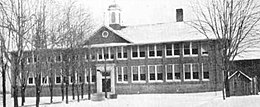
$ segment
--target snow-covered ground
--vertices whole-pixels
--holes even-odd
[[[122,95],[118,95],[118,99],[107,99],[103,101],[98,101],[82,100],[78,103],[77,100],[72,100],[72,98],[70,95],[69,100],[70,100],[69,104],[65,104],[65,102],[61,101],[61,97],[54,97],[54,102],[53,104],[49,104],[50,98],[48,97],[41,97],[41,107],[171,107],[175,106],[188,107],[260,107],[260,95],[242,96],[237,96],[231,97],[225,100],[222,99],[222,93],[220,92],[208,92],[204,93],[196,93],[174,94],[144,94]],[[35,97],[26,97],[26,101],[25,106],[28,107],[34,107],[35,105]],[[13,98],[12,100],[9,94],[7,98],[8,100],[7,102],[8,106],[12,107],[13,103]],[[0,103],[1,103],[0,107],[2,106],[2,100],[0,96]],[[84,96],[85,99],[88,96]],[[20,103],[20,98],[19,100],[19,105]]]

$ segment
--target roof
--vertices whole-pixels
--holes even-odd
[[[119,36],[132,43],[133,44],[140,44],[159,43],[171,42],[190,41],[195,41],[202,40],[215,39],[213,36],[209,38],[199,32],[191,26],[187,24],[184,22],[169,22],[171,23],[166,23],[150,24],[144,25],[130,26],[126,26],[120,30],[115,30],[108,26],[101,26],[107,28]],[[99,30],[100,29],[96,30],[99,31]]]
[[[246,50],[238,55],[234,58],[234,61],[245,60],[249,60],[260,59],[260,47],[259,49],[260,45],[260,42],[258,45],[257,43],[257,47],[251,48],[246,49]]]
[[[251,81],[252,81],[252,78],[251,78],[242,72],[240,71],[236,71],[236,72],[232,74],[232,75],[227,78],[230,79],[235,75],[238,73],[242,74],[242,75]]]

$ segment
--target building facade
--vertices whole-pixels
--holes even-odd
[[[42,73],[42,77],[41,82],[43,87],[41,95],[49,95],[49,91],[48,87],[50,78],[54,78],[54,95],[61,95],[61,86],[63,79],[65,68],[69,66],[70,71],[69,82],[71,91],[71,84],[76,81],[78,83],[84,85],[84,94],[88,93],[88,80],[90,80],[91,90],[92,93],[99,93],[105,90],[109,91],[110,93],[123,94],[152,93],[174,93],[197,92],[214,91],[221,90],[223,78],[219,65],[220,60],[217,48],[218,46],[216,40],[212,38],[207,38],[188,25],[183,20],[183,9],[176,9],[176,22],[133,26],[123,26],[121,23],[121,10],[118,5],[114,4],[115,5],[110,5],[108,10],[110,23],[111,24],[102,26],[98,29],[95,32],[89,39],[88,45],[82,48],[70,51],[71,55],[67,56],[68,50],[66,49],[53,49],[41,50],[37,53],[45,52],[45,56],[38,56],[35,52],[29,51],[25,52],[25,71],[30,73],[29,74],[27,83],[26,96],[35,96],[35,81],[34,74],[37,69],[35,65],[38,63],[42,64],[42,68],[47,72]],[[64,63],[69,60],[70,63]]]

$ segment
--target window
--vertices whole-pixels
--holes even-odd
[[[34,83],[33,77],[29,77],[28,80],[28,84],[31,85]]]
[[[155,46],[153,45],[149,45],[148,47],[149,53],[149,57],[155,57]]]
[[[183,52],[185,56],[190,55],[198,55],[198,43],[194,43],[188,42],[190,43],[184,43],[183,46]]]
[[[172,56],[173,55],[172,52],[172,44],[166,44],[166,56]]]
[[[89,59],[89,55],[87,54],[85,54],[85,60],[88,61]]]
[[[181,72],[178,64],[174,64],[174,79],[176,80],[180,80],[181,78]]]
[[[194,64],[184,64],[184,76],[185,80],[198,80],[199,79],[199,75],[198,64],[192,63]]]
[[[115,48],[111,48],[113,47],[109,48],[109,57],[110,55],[109,59],[113,60],[115,57]]]
[[[122,58],[122,47],[117,47],[117,58],[120,59]]]
[[[192,55],[198,55],[198,43],[192,43]]]
[[[209,45],[206,43],[202,43],[201,46],[201,54],[204,55],[208,55]]]
[[[184,51],[184,55],[190,55],[190,43],[184,43],[184,47],[183,45],[184,49],[183,47]]]
[[[85,78],[87,79],[85,79],[88,84],[89,80],[92,80],[89,82],[93,83],[96,82],[96,74],[95,70],[92,70],[91,68],[88,70],[85,69]],[[90,75],[89,73],[90,70]]]
[[[145,46],[139,46],[139,53],[140,57],[145,57],[145,50],[146,52]]]
[[[162,67],[164,66],[160,65],[151,65],[147,66],[149,67],[149,80],[152,81],[162,81],[163,79],[163,68]]]
[[[52,62],[52,57],[50,55],[47,59],[48,62]]]
[[[157,57],[162,57],[162,53],[163,45],[156,45],[156,51],[157,49],[156,54]]]
[[[180,44],[174,44],[174,55],[180,55]]]
[[[133,82],[145,82],[146,80],[146,67],[144,66],[132,66],[132,73],[133,77],[132,75]]]
[[[111,22],[114,23],[115,23],[116,19],[115,12],[112,12],[111,17]]]
[[[208,80],[209,78],[209,65],[207,64],[202,64],[202,76],[203,80]]]
[[[183,9],[176,9],[176,21],[178,22],[182,22],[183,20]]]
[[[132,46],[132,57],[134,58],[138,58],[138,46]]]
[[[173,80],[173,68],[172,67],[174,66],[170,65],[166,65],[166,79],[169,80]]]
[[[48,81],[46,80],[48,79],[47,76],[43,76],[45,77],[42,77],[42,81],[41,81],[44,86],[45,83],[46,85]]]
[[[61,62],[62,58],[61,59],[61,55],[57,55],[56,58],[56,62]]]
[[[55,83],[58,84],[62,83],[61,82],[61,76],[57,76],[57,74],[55,78]]]
[[[133,81],[138,81],[139,79],[138,70],[138,66],[134,66],[132,67],[133,77]]]
[[[127,83],[128,82],[127,69],[127,67],[117,67],[116,71],[117,69],[117,78],[118,76],[117,82],[120,83],[124,83],[122,82]]]
[[[78,82],[81,83],[83,82],[82,76],[80,75],[78,75]]]
[[[126,47],[122,47],[123,53],[123,58],[127,59],[125,58],[129,57],[127,55],[127,51]]]
[[[97,54],[98,60],[103,60],[103,50],[104,49],[100,48],[98,49],[97,50]]]

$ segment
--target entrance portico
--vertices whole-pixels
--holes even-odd
[[[114,68],[115,64],[106,64],[106,72],[105,69],[105,64],[97,64],[96,67],[97,72],[96,70],[97,86],[97,93],[101,93],[106,91],[104,90],[107,89],[107,92],[114,93],[115,93],[115,72]]]

